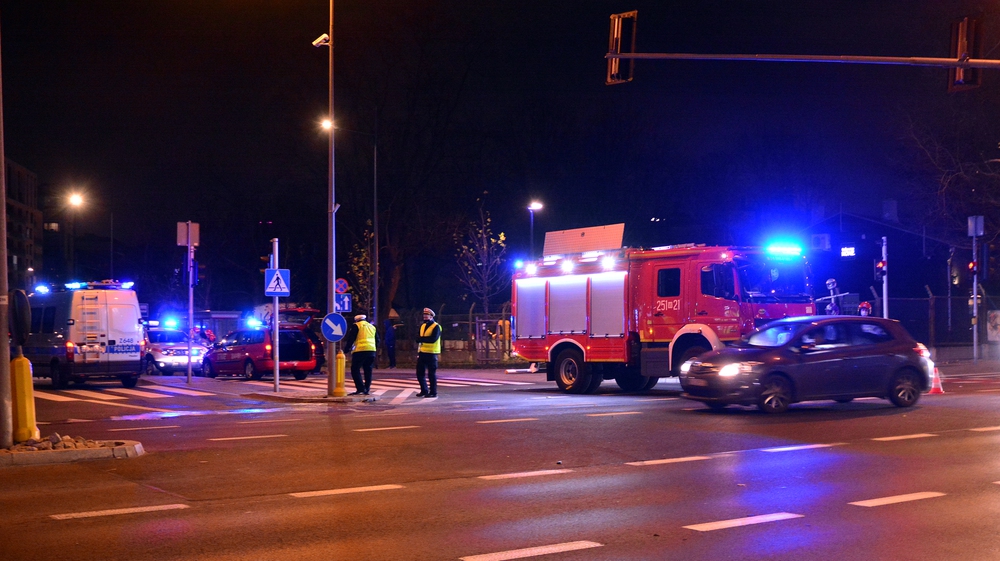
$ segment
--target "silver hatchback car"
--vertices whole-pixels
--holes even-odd
[[[146,356],[144,358],[144,375],[153,375],[158,372],[169,376],[176,371],[187,371],[188,357],[188,337],[184,332],[172,329],[150,328],[147,333],[148,344]],[[201,372],[203,358],[208,351],[207,347],[196,342],[192,344],[191,363],[192,371]]]

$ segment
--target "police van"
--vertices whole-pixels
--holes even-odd
[[[69,283],[61,287],[38,287],[28,296],[31,312],[30,333],[23,348],[24,355],[31,361],[34,377],[50,377],[54,388],[64,388],[70,382],[83,382],[92,378],[118,378],[126,388],[136,386],[141,370],[145,339],[136,293],[131,289],[132,283],[121,283],[108,280],[88,283]]]

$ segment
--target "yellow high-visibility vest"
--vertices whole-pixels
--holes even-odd
[[[437,354],[441,354],[441,339],[440,335],[434,343],[419,343],[418,352],[424,353]],[[431,322],[430,324],[422,323],[420,329],[419,334],[421,338],[429,336],[433,332],[435,328],[440,326],[435,322]]]
[[[365,321],[357,321],[358,335],[354,344],[354,352],[367,351],[376,351],[376,344],[375,340],[376,328],[371,324]]]

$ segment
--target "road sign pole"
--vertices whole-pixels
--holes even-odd
[[[279,296],[273,296],[272,303],[272,344],[274,365],[273,366],[273,374],[274,380],[273,385],[275,394],[279,392],[280,365],[279,328],[278,316]],[[272,245],[272,253],[271,257],[272,261],[271,265],[273,269],[279,269],[279,242],[278,238],[271,239]]]
[[[344,386],[345,357],[343,351],[338,348],[336,352],[330,352],[333,356],[333,360],[327,364],[327,397],[342,397],[346,395],[346,390]],[[347,330],[347,322],[341,314],[333,312],[323,318],[321,325],[321,330],[324,337],[328,342],[328,350],[331,349],[330,345],[335,345],[343,338]]]

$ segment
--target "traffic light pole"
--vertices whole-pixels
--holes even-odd
[[[884,236],[881,238],[882,260],[885,263],[883,279],[882,280],[882,294],[883,318],[888,319],[889,317],[888,304],[888,271],[887,248],[887,240]]]
[[[973,261],[976,265],[973,272],[972,296],[973,302],[973,316],[972,320],[973,342],[973,358],[974,362],[978,361],[979,356],[978,331],[979,333],[978,322],[978,258],[977,237],[973,234],[972,239]]]

